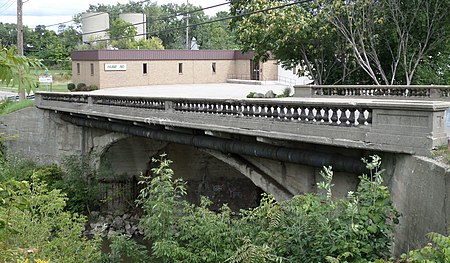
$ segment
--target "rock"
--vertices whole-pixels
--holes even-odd
[[[268,90],[264,96],[266,98],[275,98],[276,96],[276,94],[271,90],[269,90],[269,92]]]
[[[264,98],[264,94],[260,93],[255,93],[253,96],[253,98]]]
[[[112,223],[112,226],[116,229],[118,229],[123,228],[124,224],[124,220],[120,217],[116,217]]]

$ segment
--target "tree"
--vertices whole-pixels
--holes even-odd
[[[0,51],[0,81],[8,85],[17,85],[19,94],[24,90],[28,93],[36,87],[37,80],[35,75],[31,74],[31,70],[34,69],[42,68],[43,66],[39,60],[17,55],[14,48],[7,49],[3,47]]]
[[[360,66],[376,84],[403,84],[410,85],[419,66],[427,56],[436,55],[450,36],[450,21],[447,13],[450,8],[450,0],[412,0],[408,1],[394,0],[383,0],[379,1],[363,0],[340,1],[328,1],[328,8],[330,16],[330,20],[351,47],[353,55]]]
[[[239,49],[234,33],[229,26],[228,20],[223,20],[216,22],[200,26],[202,30],[199,31],[200,35],[197,35],[197,39],[199,44],[202,49],[228,50]],[[231,15],[227,12],[222,12],[218,12],[218,13],[209,19],[210,21],[219,19],[223,19],[228,17]]]
[[[349,75],[355,73],[356,69],[352,59],[348,54],[347,47],[328,19],[322,1],[317,1],[301,4],[290,5],[286,7],[260,12],[260,10],[279,7],[284,4],[288,4],[292,1],[284,0],[275,1],[259,0],[248,1],[242,0],[232,2],[231,14],[239,17],[232,20],[231,27],[236,31],[237,37],[244,51],[255,50],[255,59],[266,60],[270,54],[277,58],[285,68],[289,69],[300,66],[303,70],[299,70],[299,74],[312,76],[316,84],[333,84],[339,82],[343,83],[349,80]]]
[[[162,40],[157,37],[152,37],[148,39],[143,39],[135,40],[131,41],[130,46],[129,44],[129,49],[139,49],[158,50],[164,50],[164,46],[163,45]]]
[[[112,40],[112,45],[117,48],[122,49],[128,49],[132,41],[137,33],[137,31],[134,25],[119,18],[118,17],[111,25],[110,29],[108,33],[110,37]]]
[[[423,74],[432,74],[425,78],[432,81],[432,75],[437,72],[442,77],[448,69],[448,57],[446,56],[450,31],[450,17],[447,12],[450,8],[450,0],[413,0],[407,1],[395,0],[318,0],[308,3],[293,4],[286,0],[271,1],[267,0],[240,0],[232,2],[232,15],[243,15],[233,20],[232,25],[244,50],[255,50],[257,58],[266,59],[270,53],[281,61],[282,65],[287,68],[299,65],[313,77],[316,84],[402,84],[416,84],[415,75],[419,69],[423,81]],[[292,5],[259,13],[262,9],[279,7],[284,4]]]

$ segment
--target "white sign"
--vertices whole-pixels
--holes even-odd
[[[127,69],[127,65],[125,64],[105,64],[105,71],[126,71]]]
[[[52,75],[40,75],[39,78],[39,82],[42,83],[53,83]]]

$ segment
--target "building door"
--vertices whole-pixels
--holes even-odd
[[[260,80],[260,65],[259,61],[256,62],[252,60],[250,60],[250,72],[251,80]]]

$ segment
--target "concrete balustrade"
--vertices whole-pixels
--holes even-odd
[[[392,85],[388,86],[380,85],[379,86],[375,85],[299,85],[294,86],[295,92],[294,97],[347,97],[370,98],[376,98],[407,99],[417,99],[444,100],[450,101],[450,86],[417,85]]]
[[[105,119],[112,121],[122,121],[143,125],[161,125],[166,127],[185,128],[277,139],[372,150],[423,155],[427,156],[433,148],[448,142],[445,130],[445,110],[450,107],[450,102],[367,99],[346,99],[348,100],[326,98],[252,99],[243,100],[159,98],[92,95],[85,93],[48,93],[42,92],[36,94],[36,104],[38,108]]]

